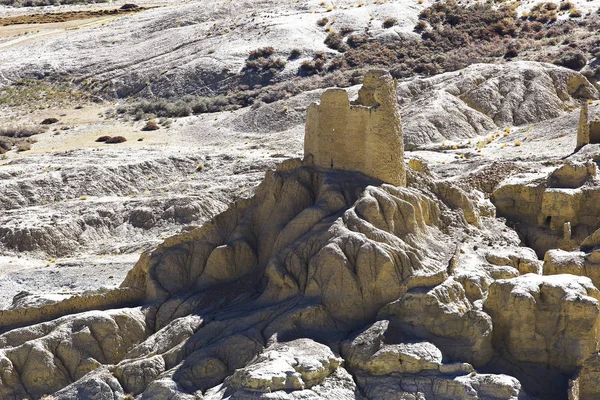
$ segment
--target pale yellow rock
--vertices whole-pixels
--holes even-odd
[[[458,363],[444,364],[442,352],[434,345],[428,342],[398,343],[387,343],[387,336],[394,336],[389,327],[390,321],[382,320],[375,323],[349,340],[342,343],[342,354],[346,362],[345,366],[352,371],[360,370],[376,375],[382,375],[394,373],[402,373],[415,374],[423,372],[429,373],[452,374],[469,373],[473,371],[473,367],[466,363]]]
[[[600,381],[600,353],[595,353],[588,358],[583,364],[580,370],[577,374],[571,387],[569,400],[596,400],[600,398],[600,385],[598,384]]]
[[[542,274],[542,262],[538,260],[536,254],[532,249],[525,247],[514,249],[509,249],[499,248],[488,251],[485,256],[487,261],[496,266],[509,266],[518,270],[521,275],[529,273]]]
[[[548,250],[545,256],[543,270],[545,275],[568,274],[583,276],[590,278],[596,287],[600,287],[600,251],[594,251],[590,253],[586,253],[581,251],[573,251],[569,252],[558,249]]]
[[[371,70],[367,74],[357,100],[351,103],[345,89],[328,89],[322,95],[320,104],[313,103],[308,107],[304,146],[305,157],[311,155],[315,166],[328,169],[340,169],[360,172],[396,186],[406,185],[405,167],[403,157],[403,140],[399,109],[396,96],[396,82],[388,73],[380,70]]]
[[[429,341],[438,347],[452,360],[459,360],[468,362],[476,366],[484,365],[492,358],[493,354],[491,342],[492,336],[492,321],[488,315],[474,308],[468,299],[462,286],[451,278],[431,289],[427,288],[414,289],[408,292],[396,301],[389,304],[380,311],[379,316],[386,319],[399,326],[402,331],[414,337]]]
[[[238,389],[251,389],[263,391],[294,390],[300,390],[312,387],[320,383],[340,366],[342,359],[335,356],[328,347],[308,339],[300,339],[289,342],[273,344],[262,352],[254,361],[245,367],[236,371],[226,382],[227,386]]]
[[[492,316],[493,324],[493,346],[512,360],[544,364],[558,369],[568,374],[572,373],[592,354],[598,350],[598,339],[600,332],[600,293],[589,278],[563,274],[563,275],[542,276],[534,274],[527,274],[516,278],[496,281],[490,286],[488,297],[484,304],[484,310]]]
[[[567,161],[561,166],[550,172],[531,174],[510,178],[498,185],[493,194],[492,200],[497,209],[498,215],[520,224],[518,229],[525,238],[526,243],[541,257],[549,250],[555,248],[566,250],[575,250],[589,234],[600,227],[600,191],[596,183],[597,170],[595,162],[590,160],[585,162]]]

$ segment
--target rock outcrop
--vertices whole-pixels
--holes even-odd
[[[589,278],[570,275],[539,276],[532,273],[515,278],[498,280],[490,285],[488,297],[484,304],[484,310],[491,316],[494,323],[493,336],[494,346],[503,351],[508,358],[517,361],[547,365],[560,370],[567,374],[574,374],[585,360],[598,350],[598,342],[600,323],[600,293]]]
[[[590,127],[588,121],[588,105],[586,101],[581,104],[577,133],[577,143],[576,148],[578,149],[590,143]]]
[[[440,142],[444,140],[474,137],[485,134],[494,129],[503,129],[508,125],[521,125],[542,121],[562,115],[567,106],[577,106],[577,99],[598,99],[598,91],[584,76],[574,71],[548,64],[518,61],[505,64],[474,64],[460,71],[441,74],[432,77],[413,80],[399,84],[398,92],[404,123],[405,147],[411,149],[432,142]]]
[[[555,248],[570,250],[577,248],[590,235],[600,227],[598,213],[600,202],[600,187],[597,182],[597,170],[596,163],[590,160],[586,161],[567,160],[564,164],[547,172],[517,175],[502,182],[494,190],[492,199],[499,215],[519,224],[518,228],[525,238],[528,245],[535,249],[540,259],[549,250]]]
[[[593,398],[600,323],[600,293],[589,277],[560,274],[565,270],[582,275],[593,275],[586,262],[595,261],[600,239],[594,205],[597,201],[595,163],[571,161],[533,176],[519,177],[501,183],[492,196],[499,214],[513,218],[529,229],[539,229],[571,246],[579,246],[584,261],[549,254],[544,269],[533,250],[519,246],[519,236],[495,216],[493,205],[479,192],[469,193],[450,179],[438,180],[423,161],[413,160],[403,167],[401,134],[391,78],[375,72],[369,75],[358,98],[362,105],[350,105],[345,91],[325,92],[320,106],[312,106],[315,126],[307,129],[307,158],[288,160],[268,171],[252,197],[241,198],[206,223],[174,235],[141,256],[118,290],[83,294],[59,301],[22,294],[15,298],[13,308],[0,314],[0,398],[40,398],[47,393],[58,399],[88,398],[120,399],[128,395],[140,399],[340,399],[344,400],[407,399],[565,399],[569,379],[572,393]],[[366,162],[345,153],[349,147],[323,148],[339,124],[369,152],[369,141],[376,139],[387,156],[400,155],[393,169],[386,159]],[[325,120],[319,113],[328,108],[329,96],[345,99],[342,116],[355,112],[368,120],[367,137],[346,120]],[[128,214],[127,223],[148,229],[159,222],[149,207],[139,207]],[[586,90],[585,82],[565,80],[566,90]],[[186,214],[184,205],[166,212],[172,218]],[[325,153],[345,161],[327,165]]]

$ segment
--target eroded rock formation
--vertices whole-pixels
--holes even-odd
[[[592,268],[600,242],[593,205],[597,204],[595,163],[571,162],[537,175],[516,177],[502,183],[493,194],[498,213],[520,222],[526,228],[546,231],[549,245],[580,246],[575,253],[549,253],[543,266],[532,249],[521,247],[518,235],[495,216],[494,206],[479,191],[467,192],[450,181],[437,179],[423,160],[412,159],[405,170],[401,147],[380,147],[385,154],[398,156],[395,169],[386,160],[366,160],[343,154],[349,147],[327,148],[321,142],[344,137],[346,131],[358,147],[393,145],[403,138],[390,90],[394,87],[387,75],[372,73],[358,97],[362,105],[350,105],[345,91],[328,91],[311,113],[328,110],[330,98],[345,99],[342,116],[358,111],[372,128],[387,120],[392,129],[367,130],[367,137],[346,120],[326,120],[316,113],[305,160],[291,159],[268,172],[253,197],[239,200],[205,224],[169,238],[153,250],[142,255],[118,290],[101,293],[86,293],[63,300],[18,295],[12,308],[0,314],[0,393],[2,399],[40,398],[47,393],[58,399],[121,399],[127,395],[142,399],[429,399],[565,399],[569,390],[573,399],[594,398],[598,367],[600,298]],[[131,217],[141,225],[151,223],[151,214],[142,210]],[[326,160],[343,156],[333,167]]]
[[[517,175],[502,182],[493,192],[493,200],[499,215],[519,224],[518,228],[525,238],[526,243],[537,251],[539,257],[543,258],[546,251],[557,248],[565,250],[575,249],[590,235],[600,228],[598,213],[600,205],[600,189],[598,185],[596,162],[590,161],[567,160],[564,164],[546,171]]]

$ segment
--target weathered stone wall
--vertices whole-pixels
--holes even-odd
[[[588,144],[596,144],[600,143],[600,120],[593,120],[588,122],[588,103],[582,103],[580,112],[580,116],[578,125],[577,138],[577,145],[576,150]]]
[[[600,120],[594,120],[589,122],[590,143],[600,143]]]
[[[345,89],[329,89],[323,93],[320,104],[313,103],[308,107],[304,147],[305,157],[312,156],[314,165],[323,168],[357,171],[397,186],[403,186],[407,183],[403,155],[403,140],[400,116],[396,95],[396,82],[386,71],[374,70],[367,73],[357,100],[351,103]]]
[[[578,125],[577,138],[577,147],[578,149],[590,143],[590,131],[588,123],[588,106],[587,102],[582,102],[580,110],[580,116]]]

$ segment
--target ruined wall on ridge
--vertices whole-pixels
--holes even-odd
[[[308,107],[304,147],[306,156],[312,156],[314,165],[323,168],[357,171],[397,186],[406,186],[406,175],[403,157],[403,141],[400,115],[396,95],[396,82],[386,71],[374,70],[367,74],[357,100],[351,103],[345,90],[341,89],[329,89],[323,93],[320,104],[313,103]]]

